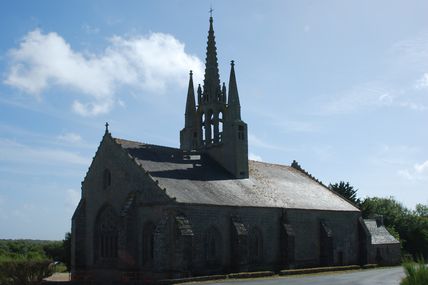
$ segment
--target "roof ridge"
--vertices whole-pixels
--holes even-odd
[[[113,139],[114,140],[120,144],[121,143],[117,141],[121,141],[135,143],[142,145],[148,146],[152,146],[161,148],[166,149],[170,149],[174,150],[181,151],[181,149],[175,147],[165,146],[154,144],[143,142],[141,142],[133,140],[124,139],[120,138],[112,137]]]
[[[320,184],[320,185],[325,187],[329,189],[323,182],[315,177],[310,173],[306,170],[302,168],[296,160],[293,160],[291,167],[304,173],[305,174],[314,181]]]
[[[275,163],[267,162],[263,161],[251,160],[249,158],[249,161],[263,164],[268,165],[279,166],[283,167],[290,168],[290,166],[285,164]]]

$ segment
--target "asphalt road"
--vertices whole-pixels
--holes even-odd
[[[402,267],[392,267],[394,268],[376,269],[364,270],[355,272],[325,273],[326,274],[307,276],[281,277],[261,279],[243,280],[235,280],[215,282],[204,282],[204,284],[221,285],[250,284],[277,285],[281,284],[288,285],[360,285],[398,285],[404,276],[404,272]]]

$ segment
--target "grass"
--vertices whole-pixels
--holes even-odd
[[[67,269],[66,265],[63,263],[57,263],[59,264],[54,265],[53,271],[57,273],[63,273],[68,272]]]
[[[424,285],[428,284],[428,268],[425,264],[424,258],[420,258],[416,263],[412,260],[406,260],[403,262],[403,266],[406,274],[405,278],[401,281],[400,285]]]

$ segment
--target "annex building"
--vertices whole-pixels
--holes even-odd
[[[195,90],[191,72],[187,94],[184,127],[180,132],[180,148],[147,144],[113,137],[106,126],[105,133],[82,184],[82,196],[72,218],[72,280],[103,280],[108,281],[121,280],[125,277],[137,280],[146,280],[184,277],[243,271],[276,270],[294,268],[374,263],[393,264],[400,261],[400,244],[388,233],[380,220],[363,220],[359,209],[314,178],[294,161],[290,166],[248,160],[248,144],[247,125],[241,117],[241,109],[233,61],[231,65],[228,87],[220,81],[212,16],[210,16],[204,82]]]

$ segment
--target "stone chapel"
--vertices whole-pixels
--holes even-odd
[[[231,64],[228,88],[220,80],[212,16],[210,18],[203,85],[198,85],[195,94],[192,71],[190,75],[186,103],[184,128],[180,131],[180,148],[154,145],[113,137],[106,124],[106,130],[82,184],[82,196],[72,218],[72,280],[83,282],[97,280],[106,281],[164,279],[247,271],[276,270],[295,268],[376,263],[393,264],[400,261],[400,244],[388,233],[380,220],[363,220],[359,209],[346,199],[333,192],[294,162],[290,166],[248,160],[248,144],[247,125],[241,117],[241,108],[233,60]]]

